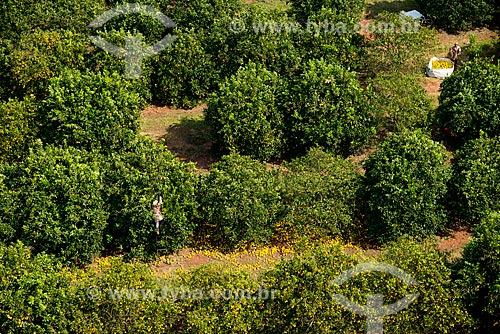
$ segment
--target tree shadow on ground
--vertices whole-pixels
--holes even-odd
[[[210,129],[203,119],[198,119],[184,118],[179,121],[181,122],[170,125],[166,130],[166,134],[162,137],[168,149],[182,160],[190,162],[195,162],[198,169],[204,170],[208,170],[213,162],[215,162],[215,156],[212,151],[212,146],[213,142]]]

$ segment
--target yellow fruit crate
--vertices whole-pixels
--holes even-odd
[[[441,60],[436,60],[432,61],[432,68],[435,69],[450,69],[454,67],[452,62]]]
[[[454,64],[452,60],[448,58],[442,58],[432,57],[429,62],[428,67],[427,65],[426,72],[427,76],[437,78],[445,78],[449,76],[453,73],[454,69]]]

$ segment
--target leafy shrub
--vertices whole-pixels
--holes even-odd
[[[131,84],[117,74],[102,74],[84,73],[68,70],[58,77],[51,79],[46,99],[42,103],[40,114],[41,136],[45,143],[63,144],[80,147],[90,150],[100,150],[107,153],[119,150],[136,137],[139,127],[140,110],[144,105],[144,100],[133,89]]]
[[[4,102],[0,102],[0,123],[2,126],[0,129],[0,161],[8,161],[21,160],[27,154],[29,145],[34,142],[37,134],[37,130],[35,121],[36,113],[36,106],[33,100],[26,99],[22,101],[15,100],[11,100]]]
[[[330,63],[336,63],[340,64],[346,68],[354,69],[359,68],[364,53],[363,49],[364,37],[360,34],[351,30],[359,23],[359,16],[352,17],[345,13],[339,13],[333,8],[324,8],[319,11],[314,13],[310,16],[306,26],[301,29],[305,29],[306,33],[295,33],[292,37],[296,47],[304,61],[321,58]]]
[[[368,294],[383,294],[386,306],[411,293],[419,293],[418,299],[396,314],[384,317],[384,332],[395,333],[430,333],[445,332],[453,328],[453,333],[470,333],[470,318],[461,303],[459,293],[452,283],[450,270],[446,266],[444,258],[435,250],[430,247],[417,244],[411,240],[403,239],[397,243],[392,244],[378,256],[374,257],[357,253],[348,255],[340,244],[316,247],[305,250],[305,254],[281,262],[276,268],[265,274],[265,284],[270,288],[276,290],[276,299],[267,301],[262,316],[265,322],[263,333],[303,333],[307,332],[322,333],[353,333],[362,332],[366,326],[366,317],[354,314],[339,304],[332,298],[332,294],[341,294],[358,305],[366,305]],[[341,287],[331,282],[342,273],[361,263],[374,261],[395,266],[403,270],[417,281],[418,286],[409,286],[400,279],[391,275],[378,272],[357,274]]]
[[[444,206],[444,202],[447,190],[447,184],[451,176],[451,168],[447,161],[448,155],[444,146],[435,142],[419,130],[413,132],[405,130],[388,138],[381,143],[376,153],[372,155],[366,163],[365,183],[367,206],[367,218],[371,235],[381,242],[394,239],[401,235],[406,234],[417,237],[423,237],[432,235],[446,227],[447,223],[447,213]]]
[[[173,303],[157,275],[147,264],[135,262],[128,263],[119,257],[103,258],[96,260],[92,267],[85,270],[75,271],[74,275],[76,279],[71,290],[74,296],[73,307],[78,311],[76,317],[71,323],[68,332],[77,333],[96,333],[109,334],[142,333],[174,333],[173,327],[181,315],[181,310]]]
[[[463,253],[463,257],[457,265],[458,275],[458,281],[464,301],[469,311],[474,317],[478,323],[480,328],[480,333],[494,333],[498,332],[500,320],[500,302],[499,298],[500,276],[500,214],[496,213],[492,213],[484,219],[482,223],[475,228],[473,238],[465,247]]]
[[[359,83],[356,73],[347,70],[337,65],[330,64],[323,60],[311,60],[304,66],[303,73],[290,83],[290,87],[284,99],[284,106],[286,114],[285,122],[290,151],[294,153],[304,152],[315,146],[319,146],[329,151],[339,154],[348,155],[361,147],[372,132],[371,121],[364,99],[364,92]]]
[[[472,61],[477,60],[481,58],[483,52],[482,48],[477,42],[476,36],[474,34],[470,34],[472,35],[469,35],[469,42],[466,48],[465,53],[468,61]]]
[[[97,164],[84,153],[73,148],[67,149],[52,147],[41,148],[40,145],[32,149],[22,162],[9,165],[3,164],[1,173],[5,176],[2,198],[11,204],[10,210],[3,210],[0,220],[2,225],[7,224],[15,231],[14,238],[6,241],[20,240],[32,248],[36,253],[45,252],[58,255],[64,260],[79,263],[87,263],[103,249],[103,232],[105,228],[107,215],[101,195],[102,188],[101,175]]]
[[[210,50],[212,54],[216,55],[217,63],[222,63],[227,64],[223,74],[226,78],[235,74],[240,67],[245,66],[250,62],[259,63],[269,70],[276,72],[282,76],[289,77],[293,75],[299,67],[305,50],[301,50],[294,45],[294,34],[292,32],[286,33],[286,26],[300,26],[296,22],[287,17],[283,11],[266,9],[261,6],[248,6],[235,18],[235,22],[240,22],[242,31],[231,31],[225,41],[224,46],[218,45],[217,41],[207,41],[209,45],[217,46],[220,50]],[[280,27],[282,27],[281,33],[277,32]],[[230,30],[227,25],[224,30]]]
[[[454,333],[471,333],[473,326],[471,317],[462,301],[462,294],[455,284],[453,273],[445,256],[437,250],[433,239],[418,244],[410,238],[404,237],[387,245],[377,261],[392,265],[403,270],[415,279],[418,284],[417,290],[419,294],[417,301],[408,307],[408,312],[400,312],[390,317],[389,322],[383,321],[389,333],[414,333],[443,333],[452,329]],[[378,284],[373,284],[378,288],[384,285]],[[401,284],[400,280],[397,285]]]
[[[13,78],[18,86],[27,94],[35,94],[43,97],[49,83],[49,79],[59,75],[66,68],[71,68],[80,69],[84,68],[84,59],[86,52],[87,44],[89,43],[88,39],[81,35],[68,30],[50,31],[35,30],[34,32],[23,34],[13,50],[11,60],[11,70]]]
[[[410,293],[419,293],[418,298],[407,308],[394,315],[384,317],[384,329],[392,333],[438,333],[453,329],[453,333],[471,333],[470,319],[459,299],[459,292],[452,283],[450,272],[442,255],[428,245],[420,245],[408,239],[402,239],[376,256],[346,253],[346,248],[337,243],[313,247],[291,259],[284,260],[260,278],[255,278],[248,272],[225,265],[206,265],[162,279],[146,264],[124,262],[122,258],[102,258],[86,269],[69,272],[61,268],[57,262],[45,255],[31,257],[25,246],[0,247],[1,295],[0,319],[3,333],[28,333],[58,330],[62,332],[83,333],[93,332],[106,333],[176,333],[180,330],[195,333],[249,333],[360,332],[365,326],[367,317],[355,315],[338,304],[331,295],[339,292],[360,305],[365,305],[368,294],[383,294],[387,305]],[[368,261],[378,261],[399,267],[416,280],[419,286],[410,287],[399,278],[380,273],[358,274],[341,287],[332,284],[332,280],[355,265]]]
[[[357,193],[361,184],[361,176],[352,163],[326,153],[317,148],[311,150],[304,156],[284,165],[286,170],[283,174],[282,180],[284,184],[282,190],[283,203],[286,213],[284,220],[294,226],[300,235],[312,235],[322,237],[327,236],[341,236],[346,239],[351,239],[360,232],[356,222],[356,211]]]
[[[11,59],[12,55],[13,45],[12,41],[3,39],[0,39],[0,101],[3,100],[14,97],[13,91],[14,89],[15,83],[12,77],[11,68]]]
[[[238,0],[185,0],[175,2],[169,1],[159,2],[166,3],[166,6],[162,4],[161,9],[170,17],[174,20],[179,28],[183,28],[199,30],[210,31],[219,25],[227,27],[227,25],[242,8],[242,3]]]
[[[377,119],[377,124],[380,130],[385,130],[389,132],[397,132],[406,129],[429,128],[433,119],[431,112],[431,101],[419,83],[420,79],[415,76],[409,76],[398,74],[381,74],[370,80],[369,81],[373,92],[371,104]]]
[[[490,211],[500,211],[500,141],[499,137],[489,138],[483,134],[480,138],[468,142],[458,153],[456,157],[453,161],[453,177],[450,183],[451,185],[450,190],[453,208],[457,210],[459,217],[469,224],[476,223],[488,215]]]
[[[173,1],[159,0],[162,11],[174,20],[178,28],[175,33],[180,33],[181,43],[174,47],[176,41],[168,53],[164,52],[165,60],[178,69],[171,69],[167,66],[160,66],[160,70],[164,75],[162,79],[164,86],[155,88],[167,91],[169,85],[180,86],[184,85],[188,97],[191,101],[186,102],[186,106],[193,105],[198,100],[206,97],[206,93],[215,90],[220,79],[219,75],[224,78],[234,74],[238,68],[234,66],[241,55],[233,51],[240,36],[232,32],[230,28],[232,21],[239,17],[242,12],[246,12],[248,6],[244,6],[240,0],[197,0]],[[182,91],[177,98],[174,90],[174,101],[176,105],[183,106],[180,102],[175,101],[182,98]],[[189,85],[193,85],[193,93],[189,92]],[[169,78],[170,73],[174,74],[174,78]],[[189,59],[189,63],[185,63],[185,58]],[[173,103],[165,99],[164,103]],[[165,94],[160,92],[160,99]],[[207,83],[210,89],[206,91]]]
[[[442,0],[415,0],[422,13],[428,17],[437,27],[445,29],[450,32],[457,32],[461,30],[469,30],[475,27],[482,27],[492,22],[494,13],[498,13],[498,3],[495,4],[495,0],[468,0],[457,2],[450,2]]]
[[[269,71],[259,64],[250,63],[245,67],[240,68],[235,76],[231,77],[221,84],[219,91],[208,101],[208,108],[205,113],[207,122],[211,126],[220,149],[225,152],[235,152],[248,155],[254,158],[264,160],[280,156],[284,149],[283,114],[278,108],[278,102],[283,83],[275,72]]]
[[[496,136],[500,135],[500,94],[497,93],[500,86],[500,67],[489,63],[480,61],[467,63],[458,69],[454,75],[445,79],[441,85],[442,92],[439,98],[440,105],[438,109],[438,115],[441,125],[448,128],[454,134],[465,140],[473,139],[478,137],[481,130],[490,136]]]
[[[150,14],[128,14],[115,17],[104,24],[102,28],[98,28],[99,30],[107,32],[118,31],[126,31],[132,35],[142,35],[143,38],[146,45],[152,45],[161,40],[167,33],[171,33],[170,28],[166,28],[162,23]],[[158,0],[137,0],[132,3],[147,6],[155,10],[161,11],[161,6]],[[130,3],[125,0],[110,0],[111,6],[109,7],[115,8]]]
[[[215,264],[201,266],[188,272],[181,272],[172,282],[174,286],[181,295],[183,291],[189,291],[193,293],[203,293],[204,300],[195,301],[189,300],[178,301],[182,304],[182,327],[186,332],[211,334],[222,333],[230,334],[235,333],[256,333],[262,322],[260,308],[264,302],[259,296],[260,287],[257,279],[253,278],[249,272],[240,269],[236,269],[226,265]],[[264,292],[260,292],[261,296],[264,296]]]
[[[397,74],[406,72],[413,73],[421,70],[424,65],[420,60],[426,57],[429,49],[437,44],[437,31],[421,25],[418,20],[409,19],[402,19],[399,15],[394,13],[382,12],[377,20],[374,20],[369,27],[372,32],[370,38],[365,44],[364,50],[366,54],[364,68],[370,75],[375,75],[381,72],[387,72]]]
[[[160,102],[166,104],[184,108],[190,108],[195,106],[212,91],[218,79],[218,73],[214,62],[211,55],[206,52],[197,32],[192,30],[184,32],[178,31],[176,34],[177,38],[175,42],[169,45],[159,56],[158,65],[153,75],[153,97]]]
[[[88,70],[94,73],[113,73],[115,72],[126,78],[126,61],[96,46],[92,46],[86,56],[85,63]],[[145,100],[150,101],[152,98],[152,87],[151,78],[154,71],[155,71],[154,67],[159,58],[156,54],[155,56],[147,57],[143,59],[141,68],[142,72],[140,77],[132,80],[128,80],[128,86],[136,92],[140,94]],[[119,30],[106,31],[95,33],[99,36],[111,43],[120,47],[124,47],[126,37],[130,36],[130,32],[123,29]],[[134,33],[135,36],[139,36],[145,39],[145,36],[139,33]]]
[[[2,194],[2,201],[0,201],[0,245],[4,245],[4,242],[14,241],[16,238],[16,226],[14,226],[13,221],[16,217],[13,209],[16,204],[16,199],[10,191],[5,182],[5,174],[4,176],[0,170],[0,194]]]
[[[194,228],[193,221],[196,204],[194,197],[195,183],[192,167],[188,164],[181,162],[162,146],[147,138],[139,137],[136,141],[132,142],[122,154],[113,153],[109,156],[105,181],[105,191],[107,195],[107,206],[110,214],[108,221],[107,234],[110,249],[120,249],[135,257],[149,258],[158,250],[169,252],[175,252],[185,245]],[[153,200],[157,199],[160,193],[163,198],[162,213],[164,217],[164,222],[160,229],[160,235],[156,234],[153,213],[151,207]]]
[[[105,0],[42,0],[38,1],[26,0],[5,0],[0,3],[0,24],[3,28],[0,34],[0,38],[17,40],[21,34],[31,32],[38,28],[44,30],[66,29],[85,34],[87,25],[91,22],[106,10]]]
[[[199,192],[201,232],[209,236],[211,242],[224,249],[232,248],[246,242],[262,243],[268,241],[273,232],[276,216],[280,206],[277,180],[270,171],[266,170],[266,166],[250,159],[249,157],[233,154],[224,157],[212,166],[211,173],[203,177]]]
[[[299,22],[303,23],[307,22],[310,17],[311,16],[325,9],[331,10],[335,14],[344,14],[350,18],[359,19],[366,3],[362,0],[349,1],[347,0],[289,0],[291,7],[291,12],[297,20]]]
[[[4,333],[18,333],[22,334],[35,333],[66,332],[75,313],[70,290],[71,277],[68,272],[63,270],[61,264],[52,257],[45,254],[32,255],[30,249],[19,242],[10,246],[0,246],[0,330]]]

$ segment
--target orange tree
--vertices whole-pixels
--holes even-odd
[[[364,101],[365,92],[361,86],[356,73],[352,72],[337,64],[333,64],[321,59],[308,61],[301,69],[301,73],[290,80],[288,87],[282,100],[282,106],[285,117],[285,130],[289,152],[293,154],[300,154],[315,146],[321,147],[328,151],[343,155],[348,155],[356,151],[366,143],[369,136],[374,132],[369,109]]]
[[[106,224],[107,214],[102,196],[102,177],[98,164],[85,152],[72,148],[67,149],[48,146],[43,148],[39,141],[36,146],[30,150],[22,162],[2,165],[0,170],[2,198],[5,199],[0,211],[0,221],[4,231],[2,238],[4,242],[20,240],[30,247],[37,253],[44,252],[58,255],[62,260],[78,264],[87,263],[103,249],[103,237]]]
[[[451,32],[456,32],[462,30],[469,30],[473,28],[483,27],[493,22],[500,12],[498,4],[495,0],[468,0],[452,2],[441,0],[415,0],[422,13],[428,17],[437,27],[445,29]]]
[[[459,68],[457,72],[452,76],[444,80],[441,87],[442,92],[439,98],[440,105],[437,112],[441,126],[449,128],[453,134],[461,140],[467,140],[478,138],[481,130],[489,136],[496,136],[500,135],[500,94],[498,94],[500,87],[500,67],[485,61],[478,61],[474,62],[470,62]]]
[[[67,70],[57,77],[51,79],[46,98],[41,102],[41,106],[38,116],[41,137],[45,143],[74,146],[90,150],[99,150],[104,153],[109,153],[115,150],[119,150],[133,140],[138,133],[140,112],[145,103],[143,99],[133,88],[131,83],[116,73],[84,73],[74,70]]]
[[[166,253],[174,252],[186,245],[194,229],[194,216],[196,207],[195,188],[196,182],[192,166],[179,160],[163,146],[146,137],[139,137],[118,153],[114,151],[104,158],[106,169],[103,181],[104,193],[107,209],[110,213],[105,231],[107,249],[125,252],[131,257],[144,258],[152,258],[157,250]],[[164,220],[157,235],[151,205],[160,193],[163,198],[162,212]]]
[[[277,74],[268,70],[261,65],[252,62],[244,67],[240,68],[235,75],[221,83],[219,91],[208,100],[208,108],[205,112],[206,120],[213,130],[217,144],[222,152],[236,152],[250,156],[254,158],[265,160],[282,155],[285,144],[283,115],[279,108],[279,97],[283,87],[283,82]]]
[[[200,222],[199,228],[201,235],[209,237],[211,242],[224,249],[230,249],[249,242],[262,243],[268,242],[275,229],[277,215],[280,209],[279,193],[277,180],[271,171],[267,170],[265,165],[253,160],[249,157],[232,154],[224,157],[212,167],[211,173],[202,178],[198,195],[200,208],[199,216]]]
[[[453,169],[453,177],[450,183],[450,201],[452,206],[458,217],[468,225],[473,225],[477,223],[487,216],[492,211],[496,211],[500,210],[500,141],[499,137],[488,138],[483,132],[480,138],[467,142],[452,161]]]
[[[86,33],[88,24],[106,10],[106,5],[105,0],[86,0],[82,1],[78,0],[43,0],[39,1],[23,0],[7,0],[0,3],[0,25],[3,27],[0,33],[0,38],[15,40],[23,33],[29,33],[37,28],[45,30],[66,29],[76,32]]]
[[[35,102],[31,99],[25,99],[21,101],[12,99],[4,102],[0,102],[0,124],[2,124],[0,131],[0,161],[16,161],[21,160],[28,152],[28,148],[34,141],[37,135],[37,128],[35,120],[37,107]]]
[[[447,192],[447,185],[451,175],[451,168],[448,162],[449,157],[444,146],[434,141],[420,130],[414,131],[405,130],[389,137],[380,144],[377,151],[366,161],[365,187],[367,206],[367,217],[369,230],[372,237],[381,242],[392,240],[404,234],[416,237],[423,237],[433,235],[447,226],[448,222],[447,212],[444,206]]]
[[[291,10],[290,8],[291,13],[299,23],[306,23],[310,17],[325,9],[331,10],[336,15],[342,14],[346,15],[350,18],[359,19],[359,18],[363,11],[365,4],[363,0],[347,1],[349,0],[290,0]]]
[[[457,273],[457,282],[467,308],[476,320],[480,330],[477,332],[492,334],[498,332],[500,325],[500,256],[500,214],[497,212],[490,212],[475,229],[472,240],[465,247],[463,253],[463,258],[458,262],[456,267]]]

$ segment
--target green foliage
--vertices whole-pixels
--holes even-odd
[[[211,55],[205,51],[205,46],[200,40],[198,33],[194,30],[187,31],[176,31],[177,38],[175,42],[169,45],[160,55],[158,61],[158,66],[153,74],[153,97],[160,102],[168,105],[172,105],[176,107],[191,108],[195,106],[213,90],[219,79],[217,67]]]
[[[397,132],[406,129],[429,128],[433,119],[431,112],[431,101],[422,87],[419,83],[420,77],[403,75],[399,73],[393,73],[386,74],[382,73],[369,81],[373,93],[371,102],[379,130],[384,130],[390,132]]]
[[[9,40],[0,39],[0,101],[13,97],[13,88],[15,85],[14,81],[12,77],[11,68],[11,60],[13,48],[13,42]]]
[[[468,0],[453,2],[442,0],[415,0],[423,14],[430,19],[437,27],[442,28],[450,32],[455,32],[469,30],[487,25],[493,22],[494,14],[498,12],[498,2],[495,0]]]
[[[345,332],[349,329],[362,329],[364,325],[364,318],[354,315],[333,300],[331,294],[337,292],[332,287],[332,280],[342,272],[357,264],[357,259],[344,253],[343,248],[338,244],[329,246],[309,248],[302,256],[295,256],[289,260],[282,260],[275,268],[264,274],[264,281],[267,286],[277,291],[275,300],[267,301],[263,311],[264,327],[263,333],[275,334],[280,333],[340,333]],[[359,297],[362,292],[356,291]]]
[[[500,255],[500,213],[492,213],[482,221],[482,223],[475,228],[473,238],[465,247],[463,254],[463,259],[459,261],[457,268],[458,270],[458,281],[464,301],[467,306],[469,311],[477,321],[480,327],[480,333],[497,333],[500,325]]]
[[[173,283],[180,295],[185,291],[190,291],[194,295],[203,296],[205,300],[181,300],[183,313],[182,326],[185,332],[194,333],[218,334],[223,333],[227,334],[238,333],[255,333],[262,323],[260,308],[264,301],[258,298],[264,296],[262,289],[256,279],[252,278],[248,272],[219,264],[212,264],[198,267],[188,272],[181,272]]]
[[[2,201],[0,201],[0,245],[3,245],[4,242],[13,241],[16,239],[16,226],[12,223],[16,217],[13,209],[16,205],[16,198],[6,185],[5,182],[5,174],[4,176],[0,170],[0,194],[2,194]]]
[[[42,148],[39,142],[37,147],[32,149],[22,162],[9,165],[3,164],[1,172],[4,176],[1,198],[5,198],[10,207],[1,209],[0,222],[2,226],[9,225],[15,233],[14,238],[3,240],[4,242],[20,240],[32,248],[36,253],[45,252],[57,255],[64,260],[76,263],[87,263],[103,249],[103,231],[105,227],[107,215],[101,195],[102,188],[101,177],[97,163],[93,161],[84,153],[73,148],[67,149],[52,147]]]
[[[319,148],[310,150],[305,156],[294,160],[290,163],[285,165],[282,180],[284,184],[282,188],[282,198],[286,213],[283,220],[292,224],[300,235],[311,235],[319,237],[332,236],[340,236],[346,239],[351,239],[361,232],[356,224],[356,208],[357,196],[361,183],[361,175],[356,171],[356,167],[350,162],[323,152]]]
[[[397,14],[385,12],[379,14],[379,18],[370,23],[370,33],[373,29],[372,38],[365,44],[366,60],[364,68],[369,74],[374,75],[382,71],[398,74],[402,72],[414,72],[419,71],[423,65],[420,60],[427,55],[429,48],[437,44],[437,31],[420,25],[418,20],[414,20],[409,18],[403,19]]]
[[[35,124],[36,109],[35,102],[29,99],[22,100],[24,101],[12,100],[4,102],[0,102],[0,124],[2,125],[0,129],[0,161],[15,161],[20,160],[28,153],[28,148],[35,140],[37,133],[36,122]]]
[[[212,53],[216,54],[218,63],[227,63],[227,68],[223,73],[226,78],[232,75],[242,66],[246,66],[250,62],[260,63],[269,70],[276,72],[284,77],[290,77],[296,72],[300,65],[306,50],[299,48],[295,45],[294,36],[293,32],[287,32],[287,27],[292,26],[300,27],[298,23],[287,17],[283,11],[266,9],[261,6],[248,6],[234,21],[240,23],[242,31],[232,31],[230,35],[226,37],[225,46],[218,46],[221,50],[213,50]],[[228,30],[229,25],[223,29]],[[208,43],[217,43],[209,41]],[[237,26],[232,29],[240,27]]]
[[[32,255],[29,248],[19,242],[10,246],[0,246],[0,327],[1,333],[12,334],[23,334],[61,332],[67,332],[74,313],[74,309],[69,291],[71,280],[68,274],[54,258],[44,254]]]
[[[264,160],[274,157],[279,157],[284,150],[284,133],[283,114],[278,108],[280,94],[283,87],[283,83],[275,72],[269,71],[259,64],[249,63],[247,66],[240,68],[236,74],[221,84],[219,90],[208,102],[208,108],[205,113],[206,120],[213,130],[218,145],[223,152],[235,152]]]
[[[128,333],[176,333],[172,329],[177,320],[181,316],[182,312],[163,291],[162,282],[147,264],[134,262],[129,264],[121,258],[104,258],[96,261],[94,265],[86,270],[75,271],[76,280],[73,285],[74,300],[72,307],[77,310],[75,319],[68,328],[68,332],[75,333],[123,334]]]
[[[230,28],[232,21],[240,17],[242,12],[247,12],[247,7],[240,0],[191,0],[177,1],[159,0],[161,10],[175,21],[177,27],[175,34],[180,34],[180,40],[176,41],[168,52],[163,52],[164,61],[169,62],[170,66],[160,64],[161,75],[155,88],[161,100],[166,103],[189,106],[206,97],[206,94],[215,90],[220,80],[235,73],[239,66],[237,61],[242,55],[237,52],[242,50],[235,47],[240,36],[232,32]],[[174,86],[170,94],[168,86]],[[183,101],[183,94],[188,95]],[[244,50],[245,54],[250,50]]]
[[[46,31],[37,29],[35,31],[23,34],[14,48],[10,62],[12,77],[25,94],[34,94],[43,97],[51,78],[60,75],[65,68],[71,68],[80,69],[84,68],[84,57],[87,52],[86,49],[89,42],[87,38],[80,34],[68,30]]]
[[[366,325],[366,317],[354,314],[339,304],[332,298],[332,294],[341,294],[359,305],[366,305],[367,296],[371,294],[383,294],[386,306],[411,293],[419,293],[417,300],[396,314],[384,317],[384,332],[393,333],[443,333],[453,328],[453,333],[470,333],[470,318],[460,302],[460,294],[453,286],[450,272],[443,257],[432,247],[418,244],[408,239],[402,239],[396,243],[392,244],[375,258],[359,253],[348,255],[339,244],[317,247],[306,250],[304,255],[288,260],[283,260],[277,267],[266,274],[266,284],[277,291],[275,300],[269,300],[264,311],[265,326],[262,333],[345,333],[361,333]],[[391,275],[378,272],[357,274],[341,287],[331,282],[340,274],[360,263],[374,261],[395,266],[403,270],[417,281],[418,286],[409,286],[400,279]]]
[[[377,152],[372,155],[366,163],[365,183],[367,207],[367,218],[371,235],[381,242],[394,239],[404,234],[416,237],[423,237],[432,235],[446,227],[448,221],[444,203],[447,190],[447,184],[451,176],[451,168],[448,162],[448,155],[444,146],[434,141],[419,130],[413,132],[405,130],[386,139],[379,146]]]
[[[47,30],[66,29],[81,33],[86,33],[86,26],[106,10],[105,0],[39,0],[35,1],[31,0],[5,0],[0,3],[0,26],[3,27],[0,33],[0,38],[17,40],[21,34],[32,32],[37,28]]]
[[[480,58],[482,54],[482,50],[480,46],[478,45],[476,37],[474,34],[470,34],[472,35],[469,35],[469,44],[466,48],[466,53],[468,61],[472,61]]]
[[[126,31],[131,35],[142,35],[147,46],[148,45],[152,45],[161,40],[167,33],[172,33],[163,24],[152,15],[148,14],[128,14],[124,15],[118,16],[105,23],[103,27],[98,29],[108,32],[117,31]],[[141,4],[149,7],[153,9],[161,11],[161,7],[158,0],[135,0],[133,4]],[[127,0],[110,0],[110,7],[114,8],[129,3]]]
[[[227,28],[227,26],[238,12],[242,10],[242,2],[238,0],[190,0],[176,1],[158,0],[167,4],[160,8],[171,18],[175,21],[178,27],[199,30],[204,30],[206,33],[218,26],[223,26]]]
[[[262,243],[268,241],[273,232],[275,221],[280,205],[279,191],[277,180],[271,171],[267,170],[266,166],[250,159],[249,157],[233,154],[224,157],[212,166],[211,173],[203,177],[199,193],[201,231],[209,236],[211,242],[224,249],[229,249],[243,243],[248,242]]]
[[[85,65],[88,70],[95,73],[118,73],[123,77],[126,75],[125,70],[126,61],[96,46],[92,46],[86,56]],[[158,60],[158,56],[152,56],[143,59],[141,70],[142,70],[141,77],[133,80],[128,80],[128,84],[131,88],[142,96],[145,100],[149,101],[152,99],[151,86],[152,86],[151,79],[152,73],[155,71],[154,66]],[[101,37],[111,43],[120,47],[124,47],[126,37],[130,36],[130,32],[123,29],[119,30],[105,31],[96,33],[96,35]],[[139,36],[145,39],[145,36],[138,32],[134,32],[134,36]]]
[[[404,237],[388,244],[378,259],[378,261],[392,265],[404,271],[416,280],[418,284],[417,291],[419,295],[417,301],[410,305],[407,311],[403,311],[391,316],[388,322],[384,321],[384,329],[391,333],[445,333],[452,329],[454,333],[472,333],[472,320],[462,301],[462,294],[456,286],[452,272],[444,255],[437,250],[433,240],[417,244],[412,238]],[[398,278],[397,283],[387,284],[388,289],[394,289],[394,285],[398,286],[402,283]],[[378,288],[384,286],[379,284],[373,284]],[[387,295],[391,295],[388,291]]]
[[[162,146],[145,137],[139,137],[121,154],[111,154],[108,159],[105,183],[107,198],[107,206],[110,213],[108,220],[107,234],[109,246],[113,249],[121,249],[133,256],[141,258],[150,258],[158,249],[168,253],[177,251],[186,244],[194,228],[193,217],[196,208],[195,195],[195,180],[191,165],[181,162]],[[160,228],[160,234],[156,235],[153,212],[151,207],[152,201],[158,198],[158,194],[162,194],[163,202],[161,209],[165,221]]]
[[[480,138],[468,142],[458,153],[453,161],[453,177],[450,183],[451,202],[459,217],[468,224],[473,224],[478,222],[489,214],[490,211],[500,211],[500,137],[489,138],[483,133]]]
[[[441,333],[451,330],[459,334],[471,333],[470,319],[461,302],[459,292],[452,283],[450,269],[446,267],[445,259],[430,245],[420,245],[408,239],[401,239],[375,257],[346,251],[345,247],[337,243],[324,246],[315,246],[290,259],[283,260],[273,269],[256,279],[249,273],[224,264],[200,266],[187,272],[182,271],[161,280],[147,264],[124,262],[122,258],[102,258],[86,269],[69,271],[62,269],[58,263],[44,254],[31,258],[28,250],[20,244],[10,247],[0,247],[1,271],[0,290],[0,315],[2,331],[6,333],[47,333],[53,330],[75,333],[176,333],[180,331],[192,333],[313,333],[362,332],[367,318],[348,311],[332,298],[332,294],[341,293],[357,304],[364,305],[369,294],[382,294],[387,305],[411,293],[418,293],[418,299],[396,314],[384,317],[384,329],[392,333]],[[354,276],[342,287],[331,283],[334,278],[357,264],[376,261],[398,267],[416,280],[418,286],[409,286],[399,278],[383,273],[364,273]]]
[[[363,11],[365,4],[365,0],[356,0],[352,1],[346,0],[290,0],[286,1],[291,5],[291,12],[298,22],[305,23],[310,19],[310,17],[325,9],[332,11],[335,15],[344,14],[348,17],[354,19],[359,19]]]
[[[439,120],[441,125],[450,129],[452,133],[464,140],[478,138],[481,130],[490,136],[496,136],[500,135],[500,94],[498,94],[500,87],[500,67],[484,61],[470,62],[460,67],[454,75],[444,80],[441,86],[442,91],[439,98],[440,104],[438,111]]]
[[[51,79],[46,99],[42,103],[39,118],[42,139],[47,143],[62,144],[84,148],[90,150],[100,150],[107,153],[119,150],[136,137],[139,129],[140,110],[144,105],[144,100],[134,91],[131,83],[117,74],[102,74],[84,73],[68,70],[58,77]]]
[[[310,17],[310,22],[303,28],[307,33],[295,33],[292,37],[299,54],[303,57],[303,61],[323,58],[329,63],[340,64],[346,68],[353,69],[360,68],[361,60],[364,55],[363,45],[364,37],[356,32],[349,31],[359,22],[359,17],[353,18],[343,15],[337,15],[333,9],[324,9]]]
[[[369,113],[364,102],[364,91],[360,86],[356,73],[347,70],[338,65],[330,64],[323,60],[311,60],[304,66],[302,74],[294,79],[289,85],[289,89],[283,103],[286,110],[285,120],[287,135],[289,142],[289,150],[294,153],[305,152],[311,147],[318,146],[335,153],[345,155],[352,153],[364,145],[373,130]]]

